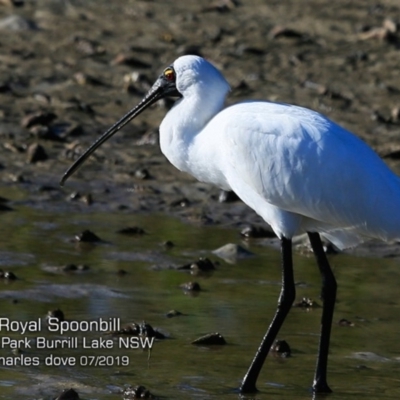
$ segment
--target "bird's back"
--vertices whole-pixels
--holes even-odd
[[[400,182],[373,150],[357,137],[318,113],[301,107],[265,102],[246,102],[229,107],[214,117],[196,140],[200,148],[202,142],[212,140],[216,150],[216,169],[222,171],[228,186],[270,223],[268,215],[262,209],[271,206],[300,217],[299,230],[318,230],[332,236],[336,230],[338,238],[343,230],[347,231],[350,237],[356,237],[360,240],[365,236],[386,240],[400,237]],[[354,240],[337,239],[337,244],[341,247],[354,244]],[[280,218],[274,213],[272,218]]]

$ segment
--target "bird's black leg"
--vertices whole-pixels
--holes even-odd
[[[274,317],[266,333],[246,374],[242,382],[240,389],[240,393],[252,393],[257,391],[256,386],[256,381],[269,351],[295,299],[295,289],[293,273],[292,252],[292,241],[283,237],[281,240],[282,266],[282,286],[277,309]]]
[[[321,323],[321,332],[318,355],[317,362],[313,384],[313,391],[319,393],[328,393],[332,391],[327,384],[327,368],[329,345],[331,330],[334,309],[336,297],[337,285],[336,281],[327,259],[319,234],[309,232],[308,235],[322,278],[322,291],[321,295],[323,302],[323,307]]]

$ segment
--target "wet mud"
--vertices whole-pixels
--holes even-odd
[[[133,1],[125,2],[39,0],[35,1],[3,1],[0,5],[0,131],[1,181],[3,187],[23,187],[30,195],[23,201],[33,207],[48,208],[66,212],[70,209],[127,210],[134,212],[160,211],[176,215],[192,223],[244,225],[261,220],[238,201],[220,203],[219,191],[175,170],[159,152],[157,127],[171,104],[167,100],[147,111],[101,148],[63,189],[57,184],[67,167],[101,133],[138,102],[162,69],[181,54],[199,54],[211,60],[222,70],[233,88],[228,103],[249,99],[266,99],[297,104],[320,111],[366,140],[394,169],[398,170],[400,119],[399,109],[400,80],[399,59],[400,35],[398,23],[399,5],[395,0],[365,3],[338,1],[326,7],[326,1],[284,2],[189,1],[182,4],[153,1]],[[3,206],[14,207],[12,200]]]
[[[227,104],[249,99],[264,99],[301,105],[321,112],[361,137],[378,152],[392,169],[400,174],[400,5],[397,0],[369,1],[241,1],[231,0],[174,2],[170,1],[36,0],[0,0],[0,214],[4,247],[0,249],[0,296],[5,315],[44,318],[49,309],[66,309],[66,319],[119,314],[128,324],[148,318],[171,333],[158,348],[164,358],[170,381],[161,374],[152,381],[145,367],[149,363],[147,353],[138,355],[135,373],[114,370],[82,381],[80,374],[52,374],[42,369],[33,382],[20,372],[9,372],[0,382],[1,387],[17,387],[13,393],[28,399],[32,394],[46,398],[154,398],[153,391],[162,397],[191,398],[205,390],[203,375],[193,368],[204,352],[225,365],[224,352],[236,352],[240,340],[232,338],[232,330],[248,339],[237,319],[250,317],[251,333],[256,332],[253,347],[246,345],[251,354],[263,332],[255,328],[259,317],[258,288],[279,289],[279,272],[271,278],[253,267],[260,262],[260,253],[269,255],[268,264],[280,265],[278,255],[270,251],[280,245],[260,218],[232,194],[224,193],[174,169],[162,155],[158,145],[158,125],[172,104],[168,99],[153,106],[102,146],[62,188],[58,184],[65,170],[104,131],[140,101],[162,69],[183,54],[201,54],[222,70],[232,88]],[[369,286],[376,273],[353,272],[351,254],[359,257],[363,266],[369,257],[394,276],[392,261],[400,257],[400,244],[373,241],[337,255],[350,264],[348,276],[339,270],[345,288],[381,294],[390,311],[382,311],[368,295],[364,304],[375,315],[369,319],[348,310],[352,300],[342,297],[337,326],[353,346],[339,354],[353,374],[360,370],[354,392],[366,396],[360,383],[382,373],[380,363],[394,361],[383,339],[375,346],[356,347],[356,338],[364,338],[362,329],[390,332],[387,346],[395,341],[398,325],[388,326],[393,314],[398,314],[394,288]],[[301,301],[295,311],[295,319],[310,318],[305,328],[289,337],[292,357],[271,366],[287,374],[287,362],[303,367],[300,355],[314,352],[305,339],[302,348],[295,347],[298,337],[315,338],[308,326],[318,326],[319,292],[308,282],[298,285]],[[223,377],[225,387],[234,386],[243,374],[248,356],[241,352],[232,374]],[[214,336],[189,351],[191,341],[213,332],[222,331],[228,346],[214,346]],[[295,241],[301,268],[310,250],[303,236]],[[218,376],[218,362],[205,361],[200,368],[210,376]],[[311,398],[307,393],[299,393],[289,386],[289,398]],[[178,353],[183,366],[173,364],[177,353],[167,354],[168,345]],[[241,295],[251,300],[249,306],[241,311]],[[353,364],[354,360],[370,364],[366,370]],[[267,390],[276,391],[279,386],[269,381]],[[360,273],[366,289],[357,288]],[[388,394],[399,395],[388,383]],[[221,387],[215,377],[211,387]],[[274,293],[270,313],[277,301]],[[227,321],[233,310],[239,314]],[[337,253],[327,243],[328,252]],[[210,314],[219,318],[207,320]]]

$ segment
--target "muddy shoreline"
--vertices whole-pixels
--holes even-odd
[[[354,132],[370,144],[394,170],[399,171],[400,131],[400,36],[398,23],[400,7],[395,0],[355,4],[342,0],[324,8],[325,1],[311,1],[304,5],[293,2],[255,2],[239,4],[235,1],[187,1],[184,5],[154,1],[115,2],[38,0],[17,2],[5,1],[0,3],[0,139],[1,183],[4,195],[16,186],[26,192],[26,198],[10,199],[8,204],[18,212],[18,204],[63,212],[119,211],[126,214],[164,212],[196,224],[221,224],[241,228],[250,224],[263,224],[262,220],[240,202],[219,203],[219,191],[175,170],[162,155],[158,146],[157,128],[170,103],[164,102],[141,116],[103,146],[62,189],[58,183],[67,166],[100,134],[140,100],[161,69],[181,54],[196,53],[207,57],[223,70],[232,87],[229,103],[247,99],[265,99],[293,103],[316,109]],[[390,248],[373,243],[356,249],[355,253],[397,257],[398,250],[395,244]]]

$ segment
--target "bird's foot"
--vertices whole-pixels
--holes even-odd
[[[249,382],[248,382],[245,380],[244,380],[241,385],[239,389],[239,393],[243,395],[248,394],[254,394],[258,392],[257,387],[256,389],[255,383]]]
[[[331,393],[332,391],[325,380],[320,380],[318,381],[314,381],[312,388],[313,392],[316,393]]]

